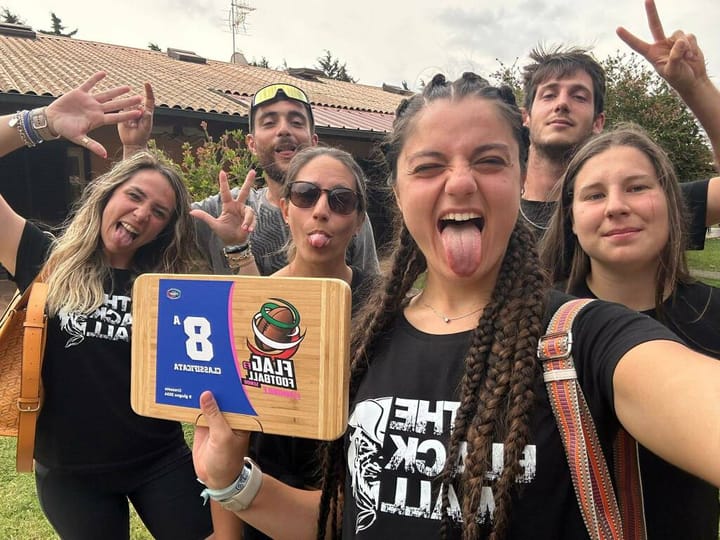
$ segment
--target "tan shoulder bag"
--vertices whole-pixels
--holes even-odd
[[[39,281],[34,281],[23,294],[17,293],[11,301],[0,319],[0,435],[17,437],[16,467],[18,472],[32,472],[36,421],[41,403],[41,370],[45,347],[47,318],[45,314],[45,306],[47,294],[47,284]]]

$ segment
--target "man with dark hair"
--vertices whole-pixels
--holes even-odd
[[[292,157],[304,147],[317,145],[318,138],[315,132],[314,119],[309,99],[303,90],[291,84],[280,83],[266,86],[258,90],[253,97],[249,114],[250,133],[246,136],[247,147],[257,159],[264,176],[266,187],[251,191],[246,202],[256,213],[256,227],[249,235],[249,243],[242,245],[226,246],[206,223],[217,218],[222,214],[222,202],[219,194],[193,204],[194,216],[200,218],[197,229],[200,248],[210,258],[214,273],[233,273],[232,260],[242,260],[244,254],[251,250],[258,268],[260,275],[269,275],[288,264],[285,248],[289,237],[289,231],[280,211],[279,202],[286,170]],[[348,263],[359,268],[366,274],[378,273],[378,262],[370,220],[366,217],[360,232],[350,244],[347,255]],[[231,192],[233,199],[237,198],[238,188],[234,188]]]
[[[522,216],[540,238],[546,230],[557,199],[556,186],[575,150],[593,135],[602,132],[605,122],[604,102],[605,98],[605,74],[603,69],[584,48],[558,48],[548,51],[534,49],[529,56],[534,61],[523,69],[525,99],[523,114],[531,139],[526,181],[523,189],[520,210]],[[705,107],[704,103],[713,101],[708,96],[717,90],[707,76],[704,64],[689,54],[684,57],[674,59],[672,66],[668,60],[674,41],[665,37],[654,4],[648,4],[646,9],[654,43],[646,43],[622,28],[618,29],[619,37],[649,61],[655,69],[678,93],[695,115],[708,134],[717,158],[720,148],[720,118]],[[691,217],[689,244],[696,249],[703,249],[706,227],[720,221],[720,177],[709,180],[682,183],[682,189]]]
[[[528,160],[527,178],[523,190],[521,214],[536,230],[543,230],[552,214],[556,197],[553,191],[575,150],[594,134],[601,133],[605,122],[604,104],[605,86],[605,74],[603,69],[584,49],[578,48],[557,48],[547,51],[540,48],[532,50],[529,57],[534,61],[523,69],[524,96],[524,121],[529,130],[531,144]]]

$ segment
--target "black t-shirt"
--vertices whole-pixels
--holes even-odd
[[[98,472],[132,467],[178,449],[187,448],[179,423],[141,417],[132,411],[130,405],[130,378],[131,294],[132,278],[129,271],[113,269],[110,281],[105,284],[106,296],[104,303],[93,314],[61,313],[49,320],[42,374],[44,393],[43,405],[38,418],[34,457],[45,466],[76,471]],[[18,252],[15,280],[23,290],[35,277],[47,255],[50,239],[29,222],[23,232]]]
[[[343,538],[392,538],[435,539],[439,537],[440,513],[438,486],[434,479],[444,466],[449,434],[458,405],[458,393],[470,332],[447,335],[430,335],[416,329],[401,315],[378,346],[352,407],[345,442],[347,461],[343,526]],[[535,386],[536,402],[531,417],[531,437],[522,457],[523,470],[513,489],[508,540],[525,540],[530,538],[578,540],[588,537],[577,503],[562,443],[539,371]],[[575,362],[579,378],[595,421],[601,443],[608,454],[619,423],[614,413],[612,379],[616,364],[625,353],[638,344],[655,339],[678,340],[668,330],[650,319],[615,304],[596,302],[583,310],[573,325]],[[502,468],[503,446],[496,442],[492,448],[491,464],[481,496],[482,528],[490,525],[494,508],[493,483]],[[453,519],[461,519],[454,492],[449,494]],[[550,304],[555,307],[569,297],[553,293]],[[460,538],[460,526],[454,528],[453,537]]]
[[[683,196],[687,212],[688,233],[687,242],[688,249],[695,250],[703,250],[704,246],[706,231],[707,198],[709,179],[691,182],[680,183],[681,192]],[[556,207],[556,201],[537,201],[521,199],[521,216],[534,232],[538,242],[544,236]]]
[[[676,467],[639,445],[639,457],[648,539],[658,539],[717,540],[720,509],[718,488]],[[683,340],[687,346],[702,353],[720,359],[720,289],[701,283],[679,285],[674,296],[664,302],[662,322]],[[596,298],[595,294],[584,283],[572,293],[579,297]],[[652,318],[659,319],[655,309],[642,312]]]
[[[251,439],[250,455],[260,466],[263,471],[286,484],[298,488],[319,488],[322,475],[318,459],[319,450],[322,442],[314,439],[257,433],[253,433]],[[368,294],[367,286],[373,280],[366,280],[365,275],[358,267],[352,267],[353,273],[351,286],[353,314]],[[247,524],[244,529],[244,540],[268,539],[266,535]]]

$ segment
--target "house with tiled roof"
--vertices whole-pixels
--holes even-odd
[[[373,147],[390,130],[395,108],[406,93],[392,86],[376,87],[333,80],[312,69],[292,69],[281,71],[203,58],[191,52],[175,49],[160,52],[44,34],[23,25],[0,24],[0,114],[42,106],[80,84],[98,70],[107,71],[108,77],[96,86],[97,91],[125,83],[140,93],[146,80],[152,84],[156,100],[153,135],[159,147],[177,158],[183,142],[200,145],[204,137],[199,123],[205,122],[209,133],[215,137],[227,130],[240,128],[247,133],[249,104],[254,91],[270,83],[289,82],[304,89],[312,102],[317,132],[321,142],[350,151],[365,168],[370,168]],[[55,224],[62,220],[86,183],[109,168],[111,161],[121,158],[121,149],[115,126],[97,129],[92,135],[108,149],[108,162],[65,140],[45,143],[34,149],[21,149],[1,159],[0,192],[22,215]]]

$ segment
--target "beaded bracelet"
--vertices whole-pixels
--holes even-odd
[[[25,109],[22,113],[23,126],[26,134],[29,140],[33,142],[33,146],[37,145],[43,142],[43,140],[33,127],[30,121],[30,112]]]
[[[26,110],[18,110],[13,116],[10,120],[8,124],[11,128],[14,127],[16,128],[24,145],[31,148],[36,146],[36,144],[29,136],[25,128],[24,117],[23,119],[24,114],[29,112]]]

